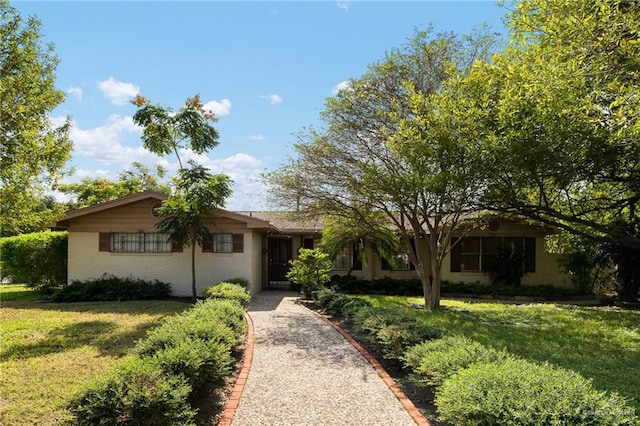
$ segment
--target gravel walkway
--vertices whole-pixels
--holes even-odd
[[[328,324],[306,308],[296,303],[298,296],[292,292],[268,291],[255,295],[249,309],[255,332],[253,359],[247,381],[232,422],[232,426],[323,425],[371,425],[416,426],[415,422],[371,365],[352,345]]]

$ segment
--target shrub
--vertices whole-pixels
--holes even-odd
[[[409,376],[414,383],[421,385],[440,386],[444,381],[461,369],[465,368],[476,362],[498,362],[510,356],[505,352],[486,347],[479,343],[464,336],[450,335],[434,340],[423,342],[409,348],[404,357],[405,365],[410,368],[411,372]]]
[[[146,338],[138,342],[134,350],[135,353],[145,357],[151,356],[163,350],[180,345],[185,339],[200,340],[212,343],[220,343],[231,347],[237,344],[239,338],[233,330],[217,318],[196,316],[189,313],[188,315],[179,315],[168,318],[162,325],[148,332]]]
[[[42,291],[48,292],[65,285],[67,281],[67,257],[68,237],[67,232],[51,232],[47,231],[4,238],[0,238],[0,246],[2,269],[3,276],[10,276],[13,282],[25,283]]]
[[[369,341],[379,345],[385,358],[402,359],[407,348],[426,340],[434,339],[441,336],[443,331],[438,328],[427,326],[419,320],[407,314],[392,308],[362,307],[356,310],[351,319],[354,329],[365,334]]]
[[[203,318],[215,319],[231,329],[239,337],[243,336],[247,330],[247,326],[245,318],[245,310],[240,304],[231,300],[210,299],[203,301],[198,301],[191,310],[184,314],[189,317],[194,317],[194,319]]]
[[[306,298],[312,298],[313,292],[321,289],[330,279],[328,273],[332,268],[332,263],[327,254],[317,249],[310,249],[300,248],[298,258],[291,260],[290,263],[291,267],[286,277],[295,284],[300,285]]]
[[[223,281],[227,283],[236,284],[242,287],[246,290],[249,290],[250,286],[250,283],[248,279],[243,277],[233,277],[235,278],[230,278]]]
[[[210,286],[205,289],[204,293],[207,298],[220,299],[225,299],[237,301],[239,303],[244,306],[250,302],[251,297],[246,288],[238,284],[229,282],[221,282]]]
[[[51,296],[53,300],[61,302],[100,301],[152,300],[163,299],[169,297],[171,290],[170,284],[162,282],[158,280],[150,281],[146,281],[141,279],[121,278],[106,274],[99,278],[82,281],[74,281],[69,285],[64,288],[57,291]]]
[[[477,363],[459,371],[450,378],[444,381],[435,399],[435,403],[442,419],[453,424],[478,425],[630,425],[637,424],[638,419],[624,401],[615,394],[608,396],[603,392],[596,391],[592,386],[591,382],[574,372],[562,369],[549,364],[536,364],[520,359],[507,359],[498,363]]]
[[[145,357],[146,360],[156,364],[169,376],[181,376],[190,385],[194,392],[198,392],[205,383],[219,381],[230,373],[233,360],[229,345],[223,342],[180,336],[182,337],[173,340],[172,345],[154,353],[152,357]]]
[[[67,407],[75,417],[75,425],[194,425],[195,410],[191,409],[188,400],[191,388],[182,378],[174,376],[166,376],[159,366],[138,358],[130,358],[114,369],[88,385],[86,389],[74,397]]]

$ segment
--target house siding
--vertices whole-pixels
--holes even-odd
[[[183,252],[153,254],[149,253],[112,253],[99,251],[99,232],[70,232],[69,237],[68,260],[69,282],[76,280],[85,280],[98,277],[104,274],[148,280],[159,280],[171,284],[173,296],[191,296],[191,248],[185,248]],[[256,268],[255,253],[262,252],[261,243],[250,232],[244,232],[244,253],[203,253],[201,247],[196,247],[196,286],[198,295],[209,285],[231,278],[238,277],[247,278],[251,284],[251,292],[257,292],[261,286],[260,268]]]

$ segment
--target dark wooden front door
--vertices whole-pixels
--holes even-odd
[[[288,238],[269,238],[268,247],[269,264],[268,271],[268,281],[269,287],[286,284],[289,284],[286,275],[289,270],[289,261],[291,258],[291,240]]]

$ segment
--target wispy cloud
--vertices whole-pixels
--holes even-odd
[[[224,116],[230,114],[231,106],[231,101],[228,99],[224,99],[218,102],[214,100],[208,102],[203,105],[204,109],[211,111],[217,116]]]
[[[281,103],[283,100],[283,98],[277,94],[271,94],[269,95],[262,95],[261,98],[269,100],[270,104],[274,105],[277,104]]]
[[[342,90],[345,90],[349,88],[349,82],[347,81],[343,81],[339,83],[332,88],[332,93],[335,95]]]
[[[264,135],[259,134],[257,135],[253,135],[248,138],[250,140],[258,141],[262,141],[266,139]]]
[[[77,100],[82,101],[83,95],[83,89],[80,87],[70,87],[66,92],[66,93],[74,96]]]
[[[337,7],[344,10],[348,10],[349,8],[349,2],[347,1],[337,1],[336,4]]]
[[[103,93],[106,98],[110,100],[113,105],[121,106],[126,104],[131,99],[137,95],[140,91],[139,87],[131,83],[121,82],[116,80],[112,77],[109,77],[109,79],[98,83],[98,87]]]

